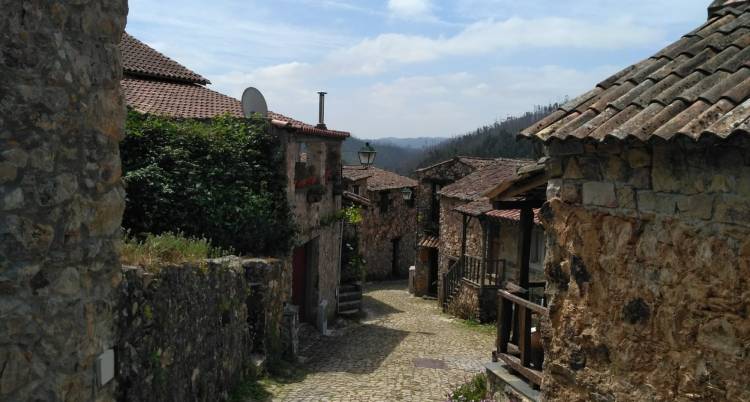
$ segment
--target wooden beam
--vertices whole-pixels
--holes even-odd
[[[532,232],[534,223],[533,220],[533,211],[531,207],[526,207],[521,210],[520,222],[521,238],[519,244],[518,260],[520,271],[519,285],[525,289],[529,289],[530,259]]]
[[[524,367],[521,363],[520,359],[508,354],[502,353],[498,353],[498,358],[508,365],[511,369],[517,372],[530,381],[538,386],[541,386],[542,378],[542,372],[533,369],[528,367]]]
[[[498,293],[502,299],[508,300],[508,301],[524,307],[529,310],[541,315],[545,315],[548,313],[548,309],[542,306],[520,297],[512,294],[504,290],[498,290]]]
[[[490,227],[488,222],[485,220],[481,220],[482,229],[483,237],[483,256],[481,264],[480,281],[480,300],[481,298],[482,292],[485,286],[487,267],[487,263],[489,259],[489,236],[490,238],[489,229]]]
[[[497,335],[498,340],[497,348],[500,353],[508,353],[508,345],[510,341],[510,334],[512,325],[512,302],[504,298],[500,297],[499,300],[499,309]]]

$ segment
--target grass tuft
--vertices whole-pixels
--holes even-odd
[[[234,250],[226,250],[212,246],[210,240],[203,238],[187,237],[178,231],[177,233],[165,233],[157,235],[149,234],[143,239],[139,240],[133,237],[126,236],[123,244],[121,256],[121,264],[140,266],[148,270],[157,269],[162,266],[172,264],[192,263],[200,265],[204,265],[207,258],[215,258],[232,255]]]
[[[480,402],[485,400],[488,391],[487,380],[486,376],[483,374],[478,374],[467,383],[459,386],[451,391],[448,397],[448,402]]]

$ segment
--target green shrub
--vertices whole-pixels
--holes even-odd
[[[206,121],[188,120],[176,120],[144,115],[130,110],[126,124],[126,136],[121,144],[123,176],[127,191],[127,202],[122,226],[141,239],[148,233],[158,234],[171,231],[181,231],[187,235],[210,239],[212,244],[225,248],[232,248],[243,254],[264,255],[283,255],[291,248],[294,235],[293,219],[286,198],[286,183],[284,158],[280,140],[270,134],[267,121],[260,119],[242,119],[225,116]]]
[[[234,254],[232,249],[227,250],[215,247],[205,238],[194,238],[186,237],[181,233],[165,233],[158,235],[148,234],[142,241],[126,235],[122,248],[121,259],[122,264],[139,266],[149,269],[154,269],[166,264],[177,264],[184,263],[205,264],[206,258],[216,258]]]
[[[488,391],[487,382],[487,377],[483,374],[477,374],[472,380],[465,384],[459,386],[450,392],[449,397],[449,402],[480,402],[485,400]]]

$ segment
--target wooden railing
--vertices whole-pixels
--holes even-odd
[[[465,256],[463,265],[464,269],[463,274],[463,278],[468,280],[478,285],[494,287],[501,287],[505,280],[506,272],[506,260],[485,260],[480,258],[469,256]]]
[[[498,290],[498,315],[497,348],[496,356],[506,364],[514,371],[535,385],[540,387],[542,378],[542,367],[544,356],[539,328],[539,321],[548,315],[548,309],[527,299],[529,291],[519,287],[510,287],[511,290]],[[534,287],[544,286],[544,283],[534,283]],[[532,332],[532,326],[536,321],[536,331]]]
[[[443,309],[446,309],[453,295],[457,292],[460,285],[460,282],[463,277],[463,271],[462,266],[457,259],[449,267],[448,271],[443,274]]]

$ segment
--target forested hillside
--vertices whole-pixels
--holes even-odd
[[[522,130],[530,126],[558,108],[559,104],[554,103],[546,106],[538,106],[532,111],[517,117],[510,117],[482,127],[472,132],[452,138],[426,150],[424,158],[417,164],[420,168],[460,155],[465,156],[492,157],[516,157],[530,158],[535,157],[532,144],[528,141],[517,140],[516,136]]]
[[[404,146],[394,144],[408,144],[408,138],[399,142],[387,139],[370,141],[378,152],[375,163],[377,167],[396,172],[403,175],[412,176],[416,168],[428,166],[458,156],[526,158],[533,158],[539,156],[534,154],[532,142],[517,139],[517,134],[522,130],[532,125],[558,108],[559,104],[555,103],[544,106],[538,106],[532,111],[517,117],[509,117],[503,120],[479,128],[471,132],[441,141],[434,138],[427,138],[415,139],[416,143],[439,142],[435,145],[423,148]],[[343,149],[344,164],[359,164],[357,153],[366,141],[356,138],[349,138],[344,142]]]
[[[371,144],[375,147],[377,153],[375,161],[375,166],[407,176],[411,175],[425,155],[426,150],[399,146],[391,144],[378,143],[374,140]],[[365,143],[365,140],[352,137],[343,142],[343,155],[344,163],[350,165],[358,165],[359,162],[357,153]]]

